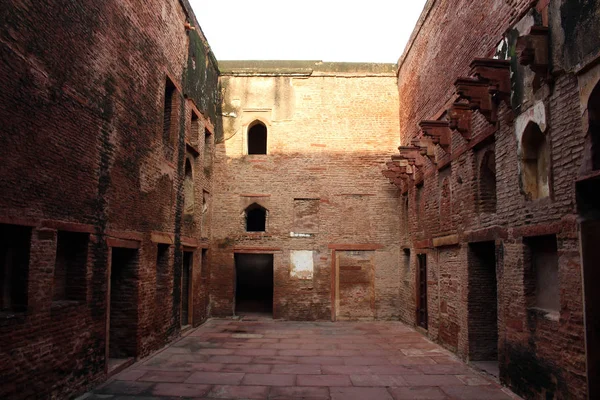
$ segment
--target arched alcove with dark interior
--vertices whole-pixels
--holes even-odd
[[[192,165],[189,159],[186,159],[185,166],[184,185],[184,214],[193,214],[194,210],[194,189],[193,174]]]
[[[247,232],[264,232],[266,229],[266,222],[267,210],[261,206],[256,203],[254,203],[247,207],[245,211],[245,223]]]
[[[255,121],[249,126],[248,131],[248,154],[253,155],[267,154],[267,127],[263,123],[259,121]]]
[[[544,134],[536,123],[530,122],[525,129],[522,137],[521,160],[521,179],[523,192],[528,200],[536,200],[550,196],[550,156],[549,145]]]

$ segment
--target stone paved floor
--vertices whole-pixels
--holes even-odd
[[[178,398],[219,399],[298,399],[331,400],[468,399],[484,400],[517,399],[515,395],[470,368],[444,349],[428,340],[422,335],[399,322],[305,322],[209,320],[206,324],[190,332],[183,338],[151,357],[137,363],[115,376],[108,382],[87,395],[85,399]]]

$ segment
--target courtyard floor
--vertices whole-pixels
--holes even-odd
[[[263,319],[238,321],[213,319],[190,331],[182,338],[154,355],[135,364],[111,378],[108,382],[82,397],[88,399],[135,399],[179,398],[216,399],[296,399],[333,400],[466,399],[486,400],[519,399],[514,394],[460,361],[448,351],[426,339],[423,335],[399,322],[286,322]]]

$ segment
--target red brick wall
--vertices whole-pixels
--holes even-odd
[[[438,165],[425,156],[418,160],[423,165],[415,180],[424,180],[422,189],[417,188],[414,182],[408,184],[408,217],[410,230],[401,239],[402,246],[411,250],[411,264],[408,271],[401,270],[401,280],[412,282],[411,290],[400,291],[401,302],[409,307],[400,318],[415,324],[416,268],[416,252],[428,252],[429,284],[429,336],[466,358],[478,358],[478,336],[487,334],[479,329],[470,331],[479,304],[469,306],[469,298],[479,292],[470,290],[469,283],[485,284],[474,272],[478,261],[468,257],[469,242],[495,241],[497,248],[498,346],[501,380],[526,398],[543,398],[547,395],[562,398],[585,398],[585,370],[581,268],[578,246],[574,185],[584,156],[584,138],[578,77],[572,71],[556,69],[554,80],[542,79],[541,85],[535,87],[533,71],[512,62],[513,107],[500,103],[497,122],[491,123],[478,111],[472,113],[472,138],[469,142],[457,131],[453,131],[449,156],[437,145]],[[548,15],[546,11],[523,13],[528,2],[459,2],[437,1],[426,16],[407,53],[400,59],[399,81],[401,142],[406,145],[419,133],[418,123],[425,119],[444,119],[445,112],[455,99],[454,79],[469,74],[471,60],[493,55],[506,30],[510,35],[524,35],[535,20],[539,24],[550,22],[550,29],[560,29],[560,24],[552,23],[561,15]],[[546,118],[546,140],[550,145],[550,197],[533,201],[527,200],[521,189],[519,125],[539,101],[543,102]],[[523,244],[524,238],[557,234],[560,302],[560,312],[553,315],[535,309],[531,304],[526,283],[527,270]],[[496,211],[481,207],[480,186],[480,162],[488,149],[494,149],[496,173]],[[421,208],[416,202],[419,196],[423,199]],[[552,30],[551,37],[561,34]]]
[[[377,249],[372,250],[374,297],[369,311],[374,318],[395,318],[401,308],[397,302],[399,247],[398,191],[381,176],[384,159],[397,145],[397,101],[393,68],[385,65],[388,72],[381,73],[376,70],[382,66],[335,64],[311,65],[312,74],[301,77],[263,77],[251,70],[249,76],[229,76],[226,69],[222,78],[224,90],[224,131],[226,140],[217,146],[216,180],[224,183],[216,188],[213,233],[211,284],[211,302],[213,315],[232,315],[234,303],[234,252],[247,251],[274,253],[274,316],[278,318],[310,320],[331,318],[332,245],[340,244],[355,245],[351,250],[366,250],[357,245],[376,245]],[[248,155],[246,151],[246,129],[257,118],[268,126],[268,155]],[[266,233],[246,233],[244,227],[244,209],[255,202],[268,210]],[[305,279],[293,276],[290,258],[292,250],[313,250],[313,278]],[[290,237],[290,232],[311,234],[310,238]],[[313,199],[309,208],[302,204],[306,199]],[[286,68],[285,63],[272,68]]]
[[[0,223],[32,226],[32,235],[27,287],[28,306],[25,312],[0,311],[0,398],[69,397],[106,378],[105,360],[109,247],[137,247],[139,259],[132,282],[136,300],[131,311],[134,328],[131,352],[141,358],[179,334],[179,300],[170,294],[180,295],[181,245],[197,250],[195,270],[200,268],[201,225],[202,214],[199,206],[194,216],[183,218],[183,164],[186,152],[185,138],[191,136],[190,114],[195,105],[202,121],[200,144],[190,143],[199,153],[195,187],[199,199],[203,190],[212,191],[212,175],[202,173],[203,135],[205,127],[216,137],[220,137],[218,73],[216,62],[200,30],[185,31],[186,18],[197,25],[186,2],[153,0],[144,2],[112,1],[81,5],[61,0],[51,2],[7,1],[0,12],[0,77],[0,117],[2,133],[0,137]],[[58,232],[82,231],[90,234],[88,258],[83,275],[86,297],[80,301],[53,301],[54,271]],[[168,75],[177,88],[172,124],[174,142],[162,143],[164,82]],[[157,242],[169,243],[165,271],[163,296],[157,292]],[[205,302],[200,295],[207,287],[195,273],[198,296],[194,325],[206,318]]]
[[[531,0],[513,0],[509,1],[487,0],[474,2],[469,0],[450,1],[446,0],[429,1],[414,33],[414,38],[407,47],[404,54],[399,60],[398,85],[400,94],[400,118],[401,140],[403,144],[418,131],[418,122],[424,119],[435,119],[436,115],[452,97],[454,93],[454,81],[457,77],[466,75],[469,71],[469,65],[473,58],[492,56],[504,33],[526,9]]]

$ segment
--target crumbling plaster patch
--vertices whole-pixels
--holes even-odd
[[[532,122],[538,125],[542,133],[546,133],[547,129],[547,124],[546,109],[545,105],[542,101],[538,101],[530,108],[517,117],[515,121],[515,127],[517,143],[518,154],[522,154],[522,141],[523,135],[529,123]]]

